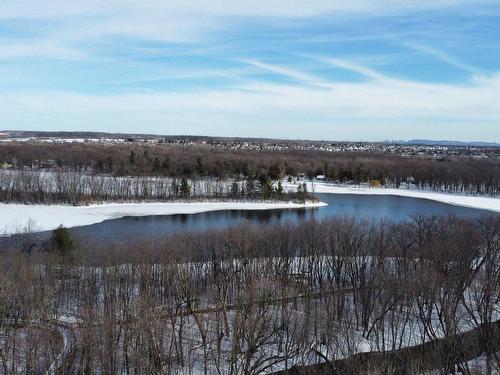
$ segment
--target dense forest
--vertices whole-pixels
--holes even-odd
[[[445,217],[441,218],[417,218],[405,223],[365,222],[350,218],[340,218],[264,228],[248,226],[198,235],[176,235],[154,245],[147,242],[137,245],[118,243],[111,247],[95,244],[75,242],[63,227],[54,231],[46,251],[33,253],[9,250],[0,255],[0,373],[41,373],[46,371],[81,374],[139,374],[259,374],[286,370],[290,374],[329,370],[323,373],[358,374],[362,373],[411,374],[432,371],[440,373],[491,374],[500,370],[500,339],[498,323],[500,316],[500,218],[489,218],[473,221]]]
[[[201,144],[181,145],[109,145],[77,143],[65,144],[14,143],[0,144],[0,164],[4,162],[14,169],[32,168],[37,169],[80,171],[96,175],[129,176],[155,176],[196,179],[210,178],[231,179],[252,179],[264,181],[268,178],[275,181],[287,176],[303,175],[310,178],[324,174],[328,180],[344,183],[358,183],[376,180],[384,184],[397,187],[411,180],[416,188],[459,193],[497,195],[500,187],[500,159],[446,158],[433,159],[429,158],[408,157],[372,152],[341,152],[337,153],[316,151],[255,151],[220,149]]]

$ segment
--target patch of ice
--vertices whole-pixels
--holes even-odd
[[[129,216],[167,215],[180,214],[191,214],[210,211],[227,210],[257,210],[306,208],[325,206],[323,202],[301,204],[289,202],[278,203],[254,202],[197,202],[195,203],[119,203],[83,206],[57,205],[34,205],[12,204],[0,204],[0,231],[6,235],[26,232],[26,223],[31,222],[31,226],[33,232],[52,230],[62,224],[66,227],[74,227],[94,224],[109,219],[114,219]]]

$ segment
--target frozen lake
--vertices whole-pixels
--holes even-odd
[[[372,195],[321,193],[316,196],[328,205],[315,208],[297,208],[258,210],[244,210],[238,209],[211,211],[198,213],[184,214],[138,216],[126,216],[121,218],[111,219],[94,224],[70,228],[71,233],[77,238],[85,241],[105,243],[111,243],[119,241],[129,242],[158,239],[168,235],[184,232],[189,232],[193,233],[227,228],[248,223],[259,225],[270,225],[280,223],[296,223],[312,219],[320,220],[331,217],[342,216],[353,216],[361,219],[372,220],[388,220],[398,222],[409,220],[417,216],[430,216],[453,215],[465,218],[478,218],[489,215],[500,215],[500,213],[481,209],[458,206],[427,199],[389,195]],[[10,237],[0,239],[0,245],[20,241],[18,234]],[[41,239],[49,237],[51,231],[37,233],[35,236]]]
[[[499,215],[499,213],[472,208],[456,206],[425,199],[385,195],[329,194],[317,194],[320,200],[329,205],[316,208],[258,210],[231,210],[215,211],[192,214],[181,214],[157,216],[127,217],[105,221],[97,224],[73,228],[71,230],[75,235],[92,240],[111,242],[118,240],[127,241],[158,238],[162,236],[186,231],[193,232],[199,232],[216,229],[222,229],[248,222],[254,224],[265,225],[288,222],[295,223],[314,218],[318,220],[330,217],[341,216],[353,216],[364,219],[373,220],[385,219],[399,222],[407,220],[419,215],[423,216],[452,215],[467,218],[477,218],[487,215]]]

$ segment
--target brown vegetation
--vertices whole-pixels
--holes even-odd
[[[374,152],[345,152],[333,153],[313,150],[309,151],[233,150],[225,148],[221,149],[202,144],[178,145],[165,144],[145,145],[126,144],[108,145],[77,143],[65,144],[7,143],[0,145],[0,162],[5,161],[20,169],[24,166],[43,167],[49,159],[54,162],[47,167],[75,171],[85,170],[95,174],[155,176],[186,177],[193,179],[212,177],[227,179],[240,178],[267,179],[276,180],[286,175],[296,175],[304,173],[307,177],[314,177],[321,174],[334,181],[359,183],[376,180],[397,186],[411,179],[420,188],[463,193],[497,195],[500,187],[500,159],[447,158],[439,160],[411,158]]]
[[[470,374],[470,351],[456,355],[461,346],[440,344],[472,337],[464,332],[470,331],[480,339],[484,359],[484,373],[493,373],[499,366],[497,331],[491,328],[500,314],[500,219],[494,218],[472,221],[447,218],[417,218],[411,223],[369,223],[347,218],[305,223],[297,226],[283,225],[265,229],[249,226],[195,236],[177,235],[157,244],[125,245],[103,248],[98,245],[73,244],[64,254],[57,250],[34,254],[4,253],[0,258],[0,361],[6,373],[25,368],[21,358],[30,358],[31,367],[40,373],[50,358],[65,373],[156,373],[258,374],[318,363],[332,363],[355,355],[375,359],[354,362],[356,373],[390,373],[387,366],[397,363],[390,359],[404,348],[432,342],[433,359],[423,365],[447,372],[453,369]],[[14,338],[22,331],[42,326],[45,330],[32,345],[16,346]],[[368,349],[385,355],[380,357],[357,353]],[[63,323],[60,314],[69,314],[75,321]],[[48,347],[54,348],[51,354],[37,355]],[[50,342],[59,331],[59,344]],[[61,336],[66,338],[66,348],[61,348]]]

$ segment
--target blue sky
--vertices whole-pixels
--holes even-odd
[[[500,1],[358,0],[301,1],[295,0],[214,1],[122,0],[3,0],[0,9],[0,129],[39,130],[74,130],[174,134],[187,134],[345,140],[372,140],[420,138],[466,140],[500,141]]]

